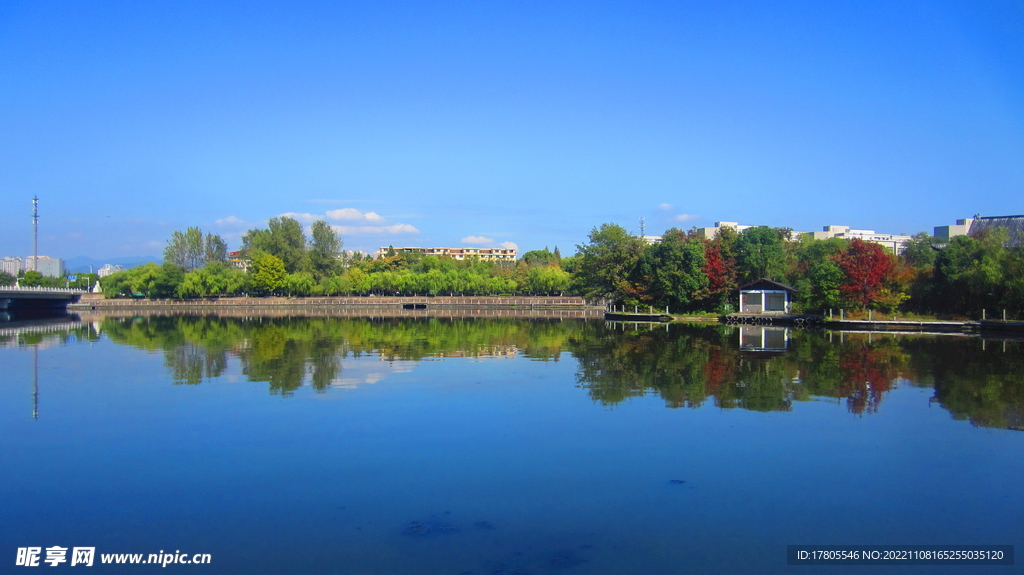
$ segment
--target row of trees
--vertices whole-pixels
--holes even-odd
[[[242,248],[236,261],[229,262],[225,242],[217,235],[203,233],[198,227],[174,233],[165,249],[163,265],[149,264],[114,274],[103,280],[102,289],[108,297],[190,298],[246,294],[299,296],[320,295],[465,295],[562,294],[570,288],[570,274],[562,269],[560,251],[540,250],[529,252],[518,262],[483,261],[475,257],[457,261],[451,258],[390,251],[378,259],[356,255],[347,257],[342,251],[342,240],[330,225],[323,220],[312,223],[309,238],[299,222],[288,217],[272,218],[265,229],[252,229],[244,235]]]
[[[575,294],[632,305],[668,306],[675,312],[727,312],[734,309],[737,287],[760,278],[773,279],[796,287],[796,309],[808,312],[842,308],[872,309],[887,313],[906,312],[968,314],[983,309],[1006,309],[1018,315],[1024,308],[1024,249],[1007,247],[1006,230],[998,229],[972,236],[959,236],[943,247],[927,234],[917,234],[899,257],[879,245],[861,240],[793,238],[791,230],[761,226],[739,232],[724,227],[713,240],[674,228],[665,232],[662,241],[650,245],[615,223],[594,228],[574,256],[563,258],[557,248],[527,252],[518,262],[466,260],[391,251],[379,258],[344,256],[341,237],[323,220],[312,223],[309,238],[298,220],[284,217],[270,219],[267,228],[254,229],[244,234],[240,260],[229,263],[224,240],[195,228],[171,235],[162,265],[151,264],[109,276],[101,283],[106,295],[191,298],[241,294],[316,295],[428,295]]]
[[[796,306],[799,311],[822,311],[839,308],[948,314],[973,314],[982,309],[1005,309],[1015,314],[1024,313],[1024,248],[1009,247],[1006,229],[998,228],[970,236],[955,237],[946,246],[924,233],[914,236],[900,257],[876,243],[838,238],[819,240],[807,235],[792,239],[791,230],[761,226],[739,232],[724,227],[713,240],[672,228],[665,233],[661,242],[650,245],[613,223],[595,228],[567,267],[572,273],[572,291],[593,298],[603,298],[632,305],[670,306],[675,311],[729,312],[733,309],[738,286],[765,277],[796,287]]]

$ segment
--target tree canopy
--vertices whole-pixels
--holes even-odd
[[[227,262],[226,242],[217,234],[205,234],[197,227],[190,227],[184,232],[174,231],[164,251],[164,261],[178,267],[187,272],[201,268],[212,262]]]

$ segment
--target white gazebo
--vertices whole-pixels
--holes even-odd
[[[795,288],[781,283],[766,279],[760,279],[739,287],[740,298],[739,313],[790,313],[791,295],[796,292]]]

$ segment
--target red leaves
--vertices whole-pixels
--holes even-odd
[[[850,243],[846,250],[832,257],[844,272],[845,276],[845,283],[839,287],[846,297],[863,307],[868,307],[879,298],[883,283],[892,267],[892,256],[885,251],[880,245],[855,238]]]

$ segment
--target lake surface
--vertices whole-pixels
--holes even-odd
[[[589,320],[128,317],[83,316],[83,321],[0,328],[0,535],[3,572],[12,571],[18,547],[96,547],[95,565],[87,573],[153,571],[154,565],[101,565],[100,554],[209,553],[210,565],[167,565],[168,572],[414,574],[828,573],[836,568],[785,565],[789,544],[1024,544],[1024,343],[953,335],[882,335],[679,325],[648,327]],[[843,567],[849,573],[1020,573],[1018,567]]]

